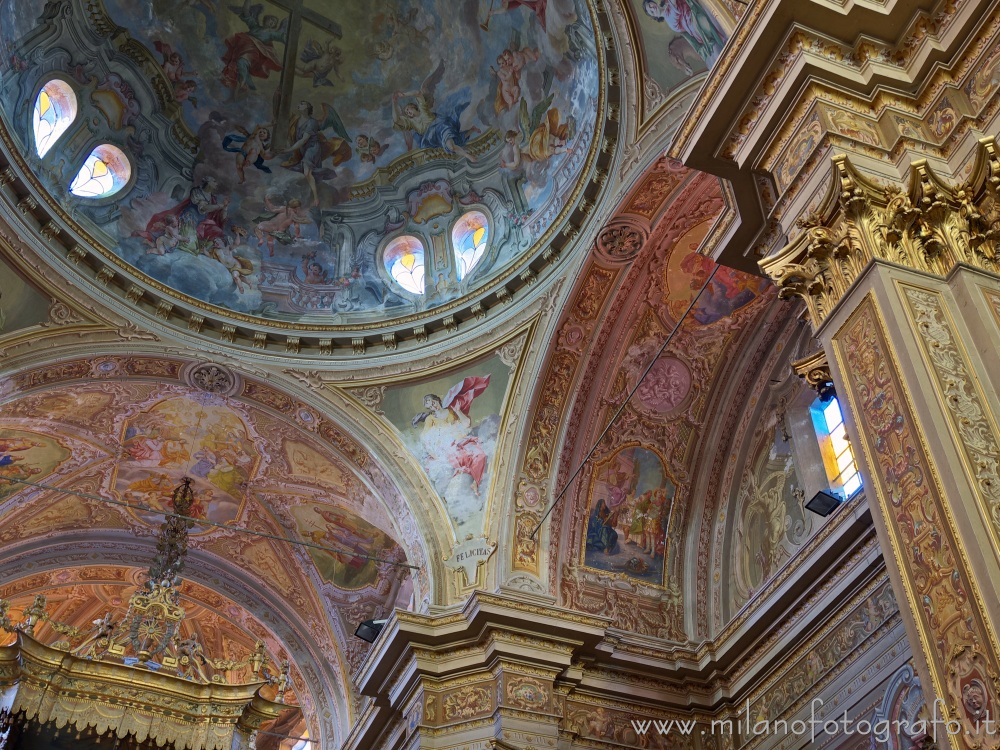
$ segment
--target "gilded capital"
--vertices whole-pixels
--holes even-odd
[[[776,283],[783,298],[798,296],[805,301],[814,329],[820,326],[868,265],[876,259],[944,277],[958,264],[966,264],[993,273],[1000,273],[998,257],[1000,234],[1000,161],[993,138],[980,140],[976,162],[968,182],[953,187],[938,177],[924,159],[911,163],[909,186],[878,184],[861,174],[844,154],[832,157],[834,176],[822,208],[796,222],[803,232],[780,252],[758,262],[762,270]]]

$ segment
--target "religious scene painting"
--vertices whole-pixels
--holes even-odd
[[[4,259],[0,256],[0,337],[34,325],[48,321],[48,300],[22,279]]]
[[[384,414],[398,430],[405,445],[424,470],[432,485],[445,504],[460,538],[467,534],[481,532],[485,508],[493,478],[492,465],[500,432],[511,371],[500,355],[495,355],[479,363],[413,384],[388,388],[381,405]]]
[[[23,490],[25,486],[8,480],[17,480],[40,482],[55,472],[71,455],[71,451],[54,438],[38,433],[0,427],[0,501]]]
[[[648,74],[666,93],[694,75],[705,72],[715,63],[725,43],[725,36],[717,22],[698,0],[629,0],[644,43],[645,65]]]
[[[124,456],[115,469],[111,482],[115,496],[126,502],[145,505],[157,510],[172,510],[171,495],[184,476],[192,478],[195,500],[189,515],[222,524],[234,521],[247,497],[249,479],[255,474],[261,456],[243,418],[215,396],[206,395],[166,398],[124,422],[122,438]],[[155,526],[162,522],[162,516],[153,511],[133,510],[133,514],[145,523]],[[196,526],[191,533],[208,532],[211,528]]]
[[[659,585],[663,585],[666,533],[676,487],[666,475],[662,460],[656,453],[641,447],[628,447],[596,466],[591,484],[589,496],[590,511],[584,543],[584,564],[591,568],[625,575]]]
[[[302,502],[292,506],[290,510],[299,534],[305,540],[336,551],[331,552],[314,548],[308,550],[322,577],[339,588],[347,590],[355,590],[374,585],[385,566],[377,560],[399,561],[405,559],[402,549],[389,535],[347,510],[333,505]]]
[[[749,275],[725,266],[720,266],[688,316],[700,325],[710,325],[728,317],[751,302],[768,287],[769,282],[759,277]],[[687,254],[675,253],[670,257],[665,276],[670,294],[669,308],[675,319],[680,318],[709,278],[716,264],[710,258],[695,252]]]
[[[591,9],[585,0],[490,0],[319,3],[287,0],[65,0],[74,13],[42,18],[40,7],[0,4],[0,35],[11,53],[3,63],[2,97],[18,102],[5,111],[25,113],[13,126],[28,146],[39,137],[28,116],[42,85],[55,73],[75,89],[81,115],[43,156],[50,178],[69,183],[80,166],[101,169],[109,190],[126,189],[116,203],[71,199],[66,204],[79,218],[92,221],[107,247],[153,279],[205,303],[273,319],[330,324],[425,309],[457,297],[517,259],[545,234],[570,197],[593,141],[600,92]],[[39,41],[58,49],[66,15],[120,28],[135,41],[124,56],[100,41],[86,60],[60,50],[41,63]],[[418,237],[426,249],[419,289],[403,287],[384,267],[382,253],[389,241],[404,233]],[[449,248],[451,228],[470,210],[489,218],[489,239],[472,268],[458,250],[431,252],[431,245]],[[124,153],[128,175],[107,158],[95,166],[79,148],[81,120],[97,118],[101,135]],[[145,60],[128,78],[122,71],[129,58]]]

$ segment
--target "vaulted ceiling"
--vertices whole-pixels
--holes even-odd
[[[3,35],[10,54],[3,82],[3,245],[0,411],[1,476],[31,484],[0,483],[0,595],[19,605],[44,592],[71,621],[84,623],[121,598],[151,557],[159,516],[106,501],[161,505],[182,476],[192,476],[204,525],[193,529],[184,593],[193,627],[227,654],[262,636],[277,658],[290,657],[311,733],[342,739],[361,708],[350,676],[367,651],[353,633],[356,623],[400,607],[427,611],[456,606],[476,587],[518,590],[613,619],[617,627],[678,646],[716,635],[743,601],[714,605],[709,594],[715,521],[755,454],[720,474],[735,434],[752,431],[739,404],[764,397],[776,342],[793,349],[798,333],[789,309],[761,279],[720,268],[697,253],[726,230],[728,197],[720,182],[662,157],[663,150],[734,22],[733,8],[705,2],[687,27],[667,13],[667,3],[505,2],[503,12],[477,2],[443,3],[347,4],[325,18],[312,3],[232,6],[150,1],[138,15],[119,2],[2,5]],[[94,143],[118,143],[133,159],[128,193],[87,204],[66,191]],[[84,120],[44,158],[33,148],[32,107],[43,81],[55,76],[74,89]],[[444,273],[444,285],[421,297],[398,292],[380,259],[393,238],[409,233],[426,242],[426,275]],[[452,224],[471,209],[490,219],[489,251],[459,280],[450,245]],[[626,495],[646,513],[615,546],[593,518],[627,508]],[[322,135],[291,148],[310,116]],[[298,27],[296,50],[267,32]],[[447,52],[430,60],[419,50],[430,39]],[[552,518],[531,534],[564,487]],[[273,146],[253,146],[265,124]],[[340,552],[282,542],[273,537],[305,541]]]

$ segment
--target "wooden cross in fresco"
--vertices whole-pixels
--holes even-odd
[[[303,22],[307,21],[330,34],[337,39],[343,39],[343,31],[340,25],[320,12],[304,7],[305,0],[269,0],[273,5],[286,11],[289,15],[282,71],[273,106],[275,117],[274,136],[278,143],[286,143],[292,104],[292,97],[296,75],[295,68],[300,52],[300,39]]]

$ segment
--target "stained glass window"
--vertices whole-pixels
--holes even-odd
[[[36,99],[32,120],[36,152],[39,157],[44,156],[75,119],[77,114],[77,98],[72,88],[64,81],[53,79],[44,85]]]
[[[389,243],[384,252],[383,261],[386,269],[392,278],[404,289],[414,294],[424,294],[425,254],[424,247],[420,240],[413,236],[405,235],[396,238]]]
[[[483,213],[476,211],[472,211],[461,216],[452,231],[452,240],[456,262],[457,275],[460,280],[469,274],[486,253],[489,236],[489,226],[487,217]]]
[[[836,396],[827,400],[819,399],[813,404],[811,411],[825,465],[832,489],[841,491],[846,499],[852,496],[862,487],[862,482],[848,437],[841,408]]]
[[[121,190],[127,183],[131,175],[131,166],[125,154],[118,148],[109,144],[102,144],[93,150],[84,163],[70,187],[71,194],[87,198],[99,198],[109,196]]]

